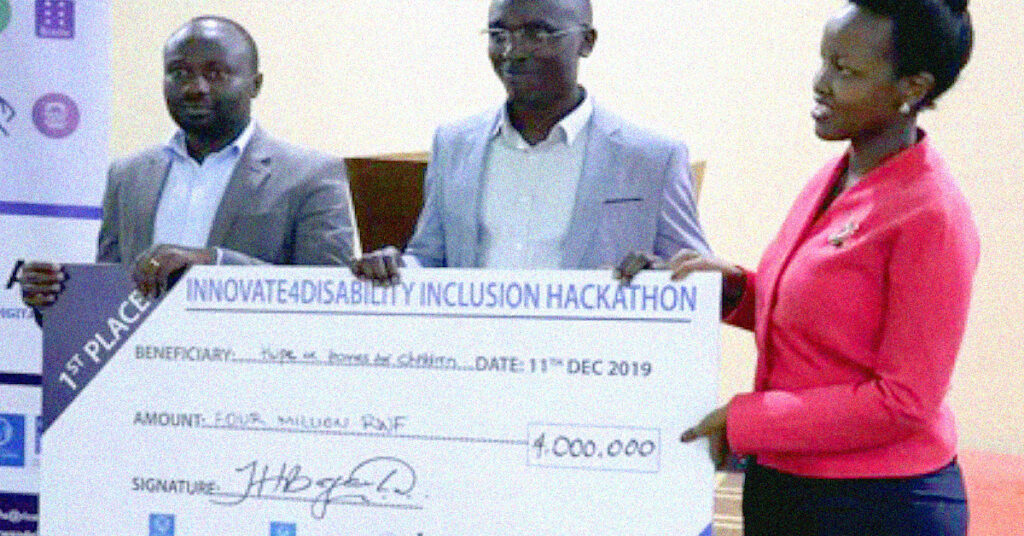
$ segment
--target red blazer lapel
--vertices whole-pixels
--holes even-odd
[[[767,355],[766,348],[768,337],[767,323],[776,300],[779,282],[782,274],[809,228],[814,222],[819,209],[839,174],[846,167],[847,157],[843,156],[834,160],[821,169],[808,183],[796,199],[776,237],[767,248],[756,271],[758,280],[755,310],[756,342],[760,355]],[[766,360],[760,359],[756,376],[756,383],[760,384],[766,376]],[[759,389],[765,386],[757,385]]]

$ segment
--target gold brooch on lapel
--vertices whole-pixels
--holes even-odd
[[[854,235],[859,228],[859,223],[851,220],[847,223],[838,231],[828,237],[828,243],[838,248],[844,245],[844,243]]]

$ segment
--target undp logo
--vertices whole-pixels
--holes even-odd
[[[11,15],[11,9],[10,5],[9,0],[0,0],[0,32],[1,34],[8,25],[10,21]]]
[[[297,536],[297,526],[293,523],[271,522],[270,527],[270,536]]]
[[[74,0],[36,0],[35,6],[36,22],[36,35],[41,38],[62,39],[73,39],[75,30]]]
[[[25,463],[25,452],[24,448],[25,428],[25,419],[23,415],[0,414],[0,466],[11,467],[24,467]]]
[[[149,521],[149,536],[174,536],[175,528],[175,519],[173,515],[167,514],[150,514]]]
[[[54,138],[63,138],[68,136],[76,130],[79,124],[79,111],[76,103],[67,96],[59,93],[50,93],[37,100],[33,108],[33,121],[38,130],[47,137]]]

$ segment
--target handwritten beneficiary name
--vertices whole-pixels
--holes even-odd
[[[404,282],[391,287],[379,287],[367,282],[351,280],[265,279],[190,277],[186,279],[186,299],[190,304],[360,306],[438,308],[463,308],[516,310],[657,311],[695,311],[698,305],[697,286],[678,284],[665,284],[624,286],[614,282],[582,284],[492,281],[434,281]]]

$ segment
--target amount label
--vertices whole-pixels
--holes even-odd
[[[634,472],[658,473],[660,466],[660,430],[648,428],[603,426],[568,424],[529,424],[528,429],[528,465],[548,467]]]

